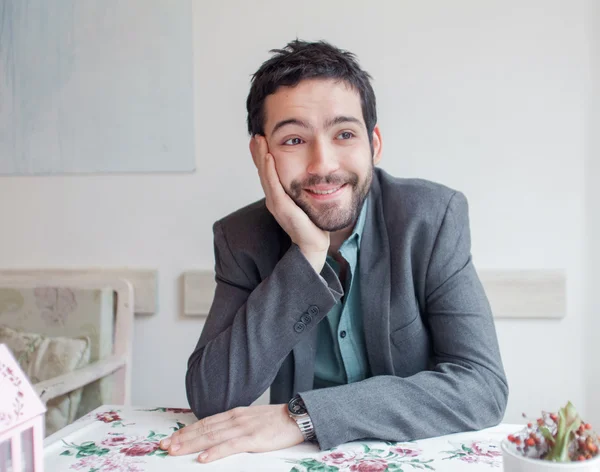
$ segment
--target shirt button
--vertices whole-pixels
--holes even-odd
[[[301,322],[297,322],[296,324],[295,322],[294,328],[295,332],[300,333],[304,331],[306,327],[306,325],[305,324]]]
[[[312,316],[315,316],[319,314],[319,308],[316,306],[310,306],[308,310],[308,314]]]
[[[301,317],[300,321],[305,324],[309,324],[312,320],[312,318],[309,314],[305,314]]]
[[[345,332],[347,331],[341,331],[340,333],[340,337],[343,338],[345,338],[347,333]]]

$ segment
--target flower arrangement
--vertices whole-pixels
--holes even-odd
[[[569,401],[566,406],[562,408],[556,413],[542,412],[542,416],[535,421],[529,422],[522,431],[508,436],[507,440],[513,453],[529,459],[536,459],[558,463],[565,463],[591,460],[598,457],[600,446],[600,436],[595,432],[590,424],[583,421],[574,406]]]

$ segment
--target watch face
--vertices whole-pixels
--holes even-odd
[[[307,413],[307,411],[305,405],[303,401],[300,396],[296,396],[292,398],[288,404],[288,408],[289,412],[295,415],[302,415]]]

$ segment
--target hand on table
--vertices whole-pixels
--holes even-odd
[[[296,422],[289,417],[287,403],[278,405],[262,405],[236,408],[225,412],[202,419],[177,431],[169,438],[162,440],[160,444],[161,449],[168,450],[170,455],[178,456],[203,451],[197,459],[201,462],[211,462],[240,452],[266,452],[294,446],[305,441]]]
[[[318,274],[321,270],[325,262],[330,243],[330,237],[329,232],[322,230],[316,226],[308,216],[285,191],[278,176],[273,156],[269,153],[267,141],[263,136],[257,135],[250,141],[250,148],[254,163],[257,168],[263,190],[265,194],[267,208],[291,239],[297,246]]]

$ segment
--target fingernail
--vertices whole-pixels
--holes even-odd
[[[168,448],[171,442],[170,439],[166,439],[162,440],[160,444],[161,444],[161,448]]]
[[[180,449],[181,446],[179,444],[175,444],[171,446],[170,450],[171,452],[175,452]]]
[[[207,459],[208,455],[207,453],[204,453],[200,455],[199,458],[200,461],[205,461]]]

